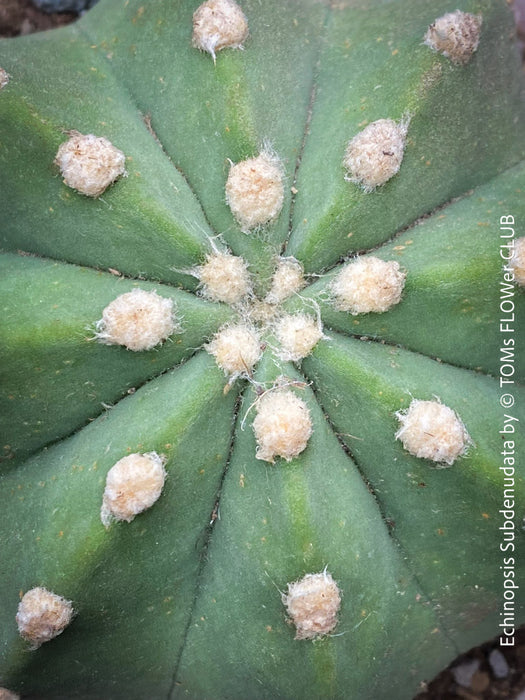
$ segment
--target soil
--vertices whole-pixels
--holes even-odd
[[[486,643],[459,657],[433,680],[421,684],[421,691],[413,700],[525,700],[525,625],[516,632],[514,647],[500,647],[497,639]],[[35,8],[29,0],[0,0],[0,37],[11,37],[46,30],[67,24],[78,18],[75,13],[56,13],[48,14]],[[514,0],[513,5],[516,18],[518,38],[525,62],[525,0]],[[493,649],[498,649],[505,659],[508,666],[506,677],[497,678],[489,661],[489,655]],[[472,662],[480,662],[466,686],[458,684],[453,670],[460,668],[467,669]]]
[[[78,15],[71,13],[58,13],[48,14],[35,8],[29,0],[0,0],[0,37],[10,37],[32,33],[38,31],[42,31],[70,23],[76,19]]]

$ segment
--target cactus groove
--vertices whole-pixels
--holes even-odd
[[[501,449],[499,294],[503,277],[498,238],[500,216],[525,220],[525,122],[524,91],[508,8],[497,0],[461,0],[459,13],[445,0],[339,2],[258,0],[209,0],[202,10],[191,0],[102,0],[78,22],[60,30],[0,42],[0,190],[2,194],[0,399],[2,548],[0,685],[24,696],[54,699],[336,700],[405,700],[460,652],[498,633],[503,600],[501,514],[504,484]],[[102,138],[119,150],[105,183],[85,186],[62,173],[55,159],[74,132]],[[65,618],[33,639],[16,625],[20,599],[32,590],[68,606]],[[461,22],[468,13],[457,55],[431,43],[442,15]],[[525,423],[525,363],[513,353],[513,425]],[[524,290],[510,285],[517,329],[525,328]],[[516,502],[525,495],[522,470],[516,469],[512,487]],[[516,626],[525,620],[524,604],[516,596],[513,614]],[[119,299],[134,302],[116,315],[108,312]],[[427,442],[429,419],[439,431]],[[513,433],[511,450],[524,453]],[[516,555],[516,579],[525,574]],[[139,469],[149,458],[152,475]],[[419,423],[408,425],[419,406]]]

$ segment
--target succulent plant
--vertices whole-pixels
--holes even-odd
[[[509,10],[500,0],[460,0],[461,11],[445,0],[299,2],[210,0],[202,9],[187,0],[102,0],[76,24],[49,33],[0,42],[0,129],[2,342],[1,611],[2,656],[0,686],[38,698],[408,698],[458,653],[498,633],[506,644],[525,615],[517,584],[524,566],[514,549],[522,536],[517,505],[524,491],[518,426],[524,426],[523,358],[516,351],[525,319],[521,242],[503,271],[500,252],[511,251],[525,213],[523,91]]]

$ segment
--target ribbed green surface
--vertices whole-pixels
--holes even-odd
[[[523,88],[509,10],[498,0],[464,1],[459,8],[484,15],[479,49],[467,66],[456,66],[421,43],[428,24],[457,3],[408,0],[349,2],[243,0],[251,32],[243,51],[219,51],[217,61],[191,47],[191,17],[198,3],[187,0],[103,0],[77,23],[57,31],[0,42],[0,64],[11,78],[0,94],[0,189],[2,196],[0,275],[0,444],[4,457],[0,479],[1,687],[48,700],[193,698],[197,700],[407,699],[460,652],[498,633],[503,594],[501,433],[505,414],[525,422],[523,386],[512,385],[515,407],[500,406],[499,218],[510,214],[523,222],[525,177]],[[262,298],[279,255],[294,255],[310,274],[306,288],[282,307],[320,315],[326,335],[301,366],[282,362],[272,329],[263,332],[263,356],[248,382],[240,377],[232,386],[203,346],[223,324],[249,316],[249,311],[203,300],[194,271],[214,249],[229,250],[247,260],[257,294]],[[94,326],[108,302],[136,287],[174,300],[180,331],[152,351],[135,352],[94,341]],[[259,231],[243,234],[224,200],[229,164],[254,155],[265,146],[280,156],[285,174],[285,204],[276,221]],[[467,454],[446,470],[408,454],[396,439],[397,413],[413,400],[435,397],[458,412],[473,441]],[[305,451],[291,461],[258,461],[252,424],[257,398],[282,375],[309,407],[314,429]],[[154,450],[166,456],[168,477],[159,502],[132,522],[103,527],[99,514],[107,471],[123,455]],[[399,262],[408,277],[400,304],[382,315],[335,311],[329,285],[343,264],[359,252]],[[404,161],[397,176],[370,195],[345,179],[342,162],[346,144],[367,122],[411,117]],[[126,154],[127,174],[94,201],[67,188],[52,160],[71,129],[107,137]],[[319,641],[296,641],[281,599],[288,583],[326,568],[341,587],[342,603],[335,633]],[[72,600],[77,615],[62,635],[32,652],[18,634],[15,619],[20,593],[41,585]],[[516,348],[524,344],[524,291],[513,287]],[[516,503],[525,497],[522,466],[513,485]],[[516,352],[514,380],[524,381],[523,353]],[[522,595],[515,604],[516,625],[525,619]],[[525,450],[515,434],[515,454],[521,458]],[[516,578],[524,578],[523,563],[516,562]],[[524,534],[515,529],[516,549]]]

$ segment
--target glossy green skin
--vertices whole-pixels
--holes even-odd
[[[0,426],[4,456],[0,486],[2,565],[0,569],[2,655],[0,685],[43,698],[344,699],[405,700],[460,652],[498,633],[503,594],[501,431],[505,412],[525,423],[524,356],[516,356],[515,407],[506,411],[499,404],[499,216],[525,220],[524,119],[518,56],[509,38],[513,20],[502,2],[483,0],[460,4],[462,9],[483,14],[481,45],[468,66],[456,66],[421,43],[428,24],[457,4],[424,0],[327,4],[247,0],[242,3],[251,31],[244,51],[220,51],[216,62],[191,47],[192,2],[102,1],[78,23],[58,31],[0,43],[0,64],[12,78],[0,94],[0,189],[3,198],[1,276]],[[222,324],[237,318],[236,310],[199,297],[193,270],[216,245],[248,260],[258,294],[267,290],[278,254],[297,256],[311,276],[304,291],[283,304],[290,311],[319,309],[326,336],[299,367],[278,359],[272,334],[251,383],[239,379],[225,392],[226,378],[203,346]],[[174,299],[182,331],[152,351],[136,353],[94,341],[94,325],[111,299],[137,286]],[[254,155],[267,142],[282,159],[286,177],[285,204],[277,220],[257,234],[242,234],[223,198],[229,163]],[[310,409],[314,430],[305,452],[291,461],[257,461],[252,423],[257,392],[284,374]],[[412,400],[437,397],[459,413],[474,442],[467,454],[446,470],[408,454],[395,438],[398,412]],[[329,284],[345,258],[359,251],[398,261],[408,275],[401,304],[384,314],[353,316],[333,309]],[[370,195],[345,180],[342,160],[346,143],[368,120],[412,116],[400,174]],[[100,524],[100,508],[106,473],[124,454],[154,450],[165,455],[168,478],[158,503],[130,523]],[[126,153],[128,174],[95,201],[65,187],[52,160],[68,129],[105,136]],[[327,567],[342,589],[342,604],[335,634],[315,641],[296,641],[280,597],[287,583]],[[62,635],[32,652],[18,634],[15,618],[20,593],[40,584],[73,601],[76,617]],[[524,291],[515,289],[517,346],[525,328]],[[516,469],[516,500],[524,498],[523,470]],[[518,592],[515,624],[525,618]],[[523,562],[516,562],[516,578],[524,577]]]

